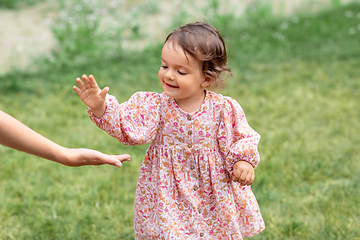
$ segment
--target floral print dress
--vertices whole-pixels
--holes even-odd
[[[162,93],[146,92],[135,93],[129,100],[121,104],[111,95],[107,96],[105,113],[102,118],[98,118],[88,109],[89,116],[98,126],[123,143],[129,145],[136,145],[150,143],[141,167],[136,192],[134,216],[135,239],[207,239],[239,239],[252,236],[262,231],[265,227],[258,204],[250,186],[242,186],[238,183],[232,181],[232,170],[234,163],[240,160],[248,161],[255,168],[260,160],[257,148],[260,137],[247,123],[243,110],[235,100],[210,91],[206,91],[206,96],[200,108],[192,113],[185,112],[176,104],[175,100]]]

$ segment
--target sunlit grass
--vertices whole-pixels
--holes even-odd
[[[261,68],[264,74],[257,74],[259,78],[266,78],[265,83],[255,76],[250,83],[244,85],[242,90],[238,90],[233,87],[227,92],[233,96],[238,96],[239,101],[243,103],[246,112],[250,123],[262,136],[260,147],[263,161],[256,173],[258,178],[252,187],[262,207],[262,212],[267,219],[267,230],[257,239],[319,239],[346,239],[350,236],[356,237],[359,233],[355,226],[359,223],[358,198],[360,192],[358,188],[360,163],[358,158],[360,141],[357,136],[360,125],[359,121],[360,113],[354,109],[359,108],[358,97],[359,82],[356,76],[360,76],[356,60],[329,63],[317,61],[304,61],[295,59],[287,63],[255,64],[247,70],[248,74]],[[257,86],[257,81],[262,82],[262,86]],[[253,95],[251,89],[256,90],[257,94]],[[355,77],[349,80],[348,75]]]
[[[215,16],[213,22],[226,37],[230,52],[229,63],[234,75],[221,92],[238,100],[244,109],[249,123],[262,137],[259,148],[262,160],[257,169],[253,190],[259,202],[266,225],[265,231],[252,239],[354,239],[359,237],[360,211],[360,160],[360,120],[359,102],[360,76],[358,61],[360,50],[358,43],[360,31],[350,31],[359,21],[360,5],[355,4],[312,15],[301,15],[279,20],[269,16],[266,22],[257,21],[249,25],[243,25],[233,16]],[[109,85],[111,93],[123,102],[136,91],[162,91],[157,79],[161,45],[153,45],[140,52],[122,52],[110,56],[100,55],[99,59],[72,63],[70,58],[65,70],[61,68],[61,61],[37,61],[38,72],[12,72],[0,78],[0,109],[9,113],[47,137],[67,147],[87,147],[113,154],[130,153],[133,159],[120,169],[109,166],[70,168],[5,148],[0,146],[0,239],[133,239],[133,204],[138,171],[147,146],[128,147],[121,144],[96,127],[88,118],[85,107],[71,88],[78,76],[85,73],[95,75],[101,88]],[[101,47],[100,42],[94,42],[92,46]],[[256,19],[255,13],[249,19]]]

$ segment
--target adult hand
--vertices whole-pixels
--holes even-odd
[[[101,165],[106,164],[113,165],[121,168],[123,160],[124,161],[129,161],[130,159],[130,155],[126,154],[118,155],[107,155],[95,150],[82,148],[77,149],[73,149],[65,148],[66,154],[64,154],[64,159],[58,162],[60,162],[65,165],[70,166],[77,167],[75,166],[92,165]]]
[[[36,132],[31,129],[16,119],[4,112],[0,111],[0,144],[17,150],[25,152],[69,166],[96,165],[107,164],[114,165],[121,168],[123,161],[129,161],[131,157],[127,154],[119,155],[107,155],[95,150],[82,148],[78,149],[70,149],[59,145]]]

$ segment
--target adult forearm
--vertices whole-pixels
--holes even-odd
[[[5,113],[0,110],[0,144],[21,151],[36,155],[50,160],[59,162],[63,158],[65,157],[64,152],[65,148],[53,142],[37,133],[16,119]]]

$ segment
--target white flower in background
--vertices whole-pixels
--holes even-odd
[[[356,33],[356,29],[357,28],[351,27],[348,32],[350,32],[348,33],[352,35]]]
[[[349,18],[352,18],[353,16],[354,15],[352,11],[349,10],[345,12],[345,16]]]

